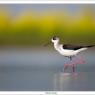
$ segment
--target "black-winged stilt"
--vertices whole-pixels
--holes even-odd
[[[51,41],[54,45],[55,50],[56,50],[62,55],[66,57],[70,58],[71,61],[73,59],[71,58],[75,56],[82,51],[86,50],[91,47],[95,46],[95,45],[83,46],[79,46],[67,44],[59,44],[60,39],[59,38],[59,37],[54,36],[51,40]],[[71,66],[73,70],[74,73],[75,71],[75,65],[73,62],[72,64],[68,64],[68,66],[66,63],[66,67],[64,64],[64,69],[65,69],[69,66]],[[78,63],[78,61],[76,61],[76,64],[81,63],[79,62],[84,62],[84,60],[80,61],[80,59]],[[46,45],[47,45],[47,44],[46,43]]]

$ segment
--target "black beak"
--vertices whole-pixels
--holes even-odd
[[[51,42],[47,42],[49,43],[44,44],[45,47],[51,44]]]

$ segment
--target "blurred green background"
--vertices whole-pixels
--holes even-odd
[[[45,43],[47,42],[55,35],[60,37],[62,42],[64,43],[73,44],[81,44],[86,45],[95,44],[95,6],[93,5],[87,5],[75,4],[77,5],[63,4],[56,5],[52,4],[40,5],[32,4],[26,5],[18,4],[12,4],[6,5],[5,4],[0,6],[0,44],[1,46],[10,45],[19,45],[41,46]]]

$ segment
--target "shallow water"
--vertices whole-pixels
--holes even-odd
[[[77,57],[84,56],[86,63],[81,65],[78,65],[76,69],[77,74],[67,73],[69,72],[67,69],[66,73],[63,73],[63,67],[64,63],[68,63],[69,61],[69,59],[62,56],[58,53],[55,51],[41,50],[23,49],[4,49],[0,50],[0,90],[3,91],[45,91],[51,90],[49,91],[59,91],[57,90],[66,91],[94,91],[95,89],[95,52],[93,51],[88,51],[81,54]]]

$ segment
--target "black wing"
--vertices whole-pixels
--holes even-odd
[[[73,50],[77,50],[85,47],[83,46],[78,46],[66,44],[64,46],[63,44],[63,49]]]

